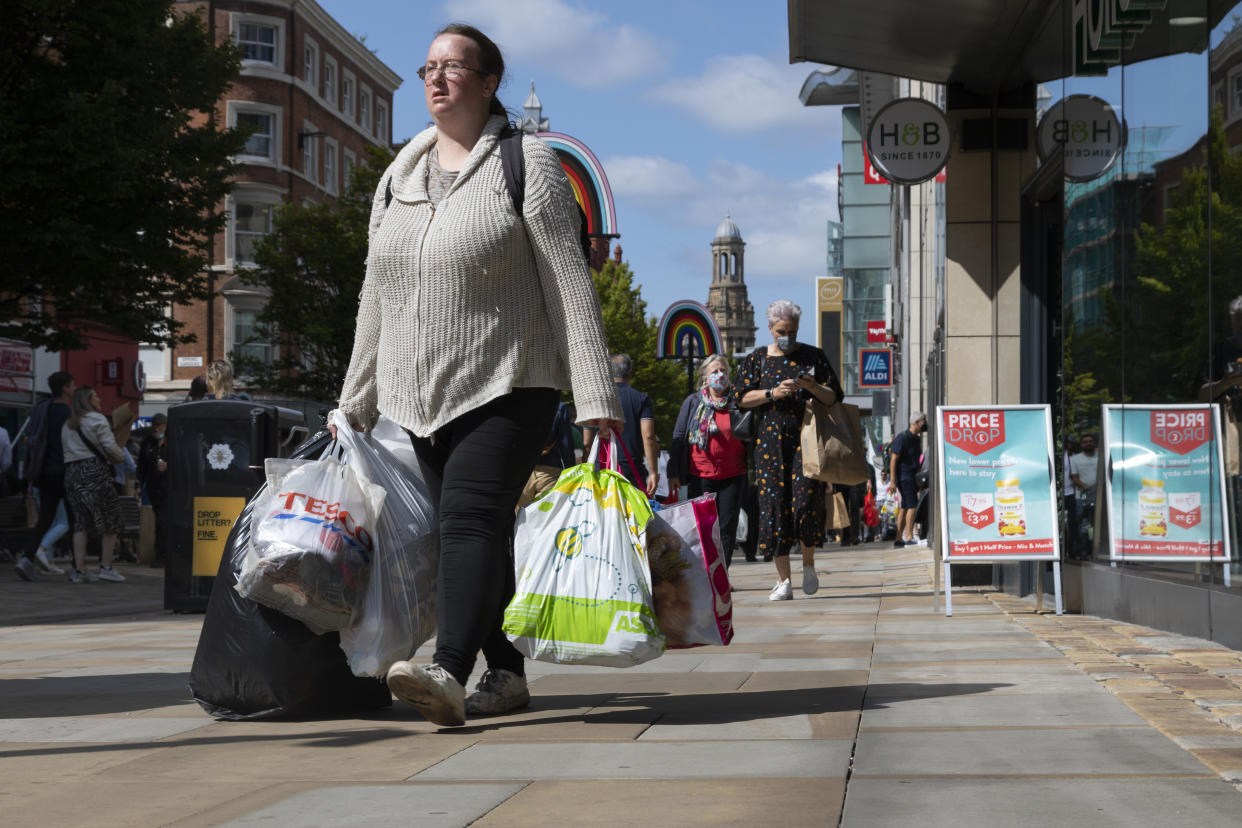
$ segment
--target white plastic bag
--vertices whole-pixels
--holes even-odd
[[[739,509],[737,527],[735,535],[737,543],[743,543],[747,540],[749,527],[749,522],[747,514],[744,509]]]
[[[731,590],[720,542],[720,527],[716,510],[715,493],[708,494],[667,507],[652,517],[644,535],[651,566],[656,616],[670,649],[707,645],[727,645],[733,637]]]
[[[338,410],[332,413],[330,422],[337,427],[338,443],[345,453],[343,460],[362,478],[384,489],[387,494],[376,525],[374,558],[364,600],[352,623],[340,630],[341,646],[354,673],[361,676],[384,676],[392,663],[407,659],[435,633],[435,597],[439,558],[438,524],[424,481],[374,436],[355,432]]]
[[[596,468],[600,440],[595,441],[589,461],[563,471],[554,487],[518,513],[515,532],[516,593],[504,614],[503,629],[517,649],[533,659],[558,663],[629,667],[657,657],[664,651],[664,636],[655,618],[647,560],[640,536],[652,514],[645,495],[614,470]],[[610,456],[615,460],[619,452],[614,444]]]
[[[239,594],[299,620],[317,634],[341,629],[350,623],[360,605],[369,579],[374,545],[376,519],[385,500],[385,491],[357,477],[353,470],[327,457],[316,461],[270,458],[264,461],[268,484],[254,513],[256,521],[249,548],[235,587]]]

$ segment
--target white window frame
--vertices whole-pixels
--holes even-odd
[[[254,262],[239,259],[236,241],[236,216],[238,203],[261,205],[274,209],[282,202],[282,196],[277,192],[268,188],[252,188],[240,183],[237,189],[226,198],[226,207],[229,217],[226,241],[226,266],[231,269],[254,267]]]
[[[317,42],[308,35],[304,34],[299,76],[313,91],[318,91],[319,69],[319,47]]]
[[[322,175],[324,189],[329,193],[334,195],[339,192],[339,174],[340,170],[339,163],[340,154],[338,141],[329,137],[323,137]]]
[[[1226,92],[1225,83],[1221,80],[1212,85],[1210,106],[1214,107],[1219,103],[1222,108],[1222,115],[1227,116],[1229,103]]]
[[[388,106],[387,102],[377,98],[374,103],[375,115],[375,136],[381,143],[386,145],[390,143],[388,133],[389,127],[388,110]]]
[[[348,188],[352,172],[357,166],[357,158],[355,153],[348,148],[344,148],[342,152],[342,173],[341,177],[342,183],[342,191]]]
[[[341,91],[339,108],[345,115],[347,119],[352,121],[356,120],[355,93],[357,86],[355,75],[347,69],[341,69]]]
[[[329,103],[332,108],[339,108],[339,93],[338,82],[339,72],[337,60],[325,54],[323,60],[321,89],[323,99]]]
[[[282,107],[268,104],[246,101],[228,100],[226,104],[227,127],[236,127],[239,113],[252,113],[272,116],[271,150],[269,156],[252,155],[242,151],[235,159],[248,163],[265,164],[279,167],[282,162],[283,112]]]
[[[1225,110],[1225,122],[1229,123],[1242,117],[1242,64],[1229,71],[1225,92],[1226,98]]]
[[[374,97],[369,86],[360,83],[359,88],[358,115],[357,120],[365,134],[372,135],[374,126],[372,104]]]
[[[302,138],[303,143],[300,161],[301,168],[300,172],[307,179],[319,186],[321,180],[319,167],[320,155],[318,151],[318,137],[313,137],[309,134],[320,131],[308,121],[303,121],[302,132],[307,134]]]
[[[276,33],[275,38],[273,61],[268,61],[253,59],[242,59],[242,68],[259,67],[282,69],[284,65],[285,21],[281,18],[255,14],[232,12],[229,18],[230,34],[235,45],[240,46],[240,29],[243,24],[260,25],[274,28]]]
[[[235,277],[225,282],[221,289],[221,294],[225,297],[224,346],[226,355],[240,346],[236,335],[237,312],[259,314],[270,300],[270,293],[266,287],[248,285],[241,279]],[[279,342],[275,340],[268,344],[270,363],[279,359]]]

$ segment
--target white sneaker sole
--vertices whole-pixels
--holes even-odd
[[[465,725],[464,705],[461,713],[454,709],[453,701],[448,697],[443,688],[424,672],[416,667],[411,669],[407,663],[398,662],[391,667],[387,675],[387,686],[394,696],[414,708],[429,721],[440,726],[453,727]]]

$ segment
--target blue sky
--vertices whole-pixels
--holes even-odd
[[[825,222],[836,217],[836,168],[841,154],[840,108],[803,108],[796,95],[814,64],[788,64],[787,19],[785,3],[630,0],[624,4],[570,0],[449,0],[445,3],[401,0],[318,0],[325,9],[405,79],[394,100],[394,140],[409,138],[429,124],[417,72],[435,29],[457,19],[478,26],[502,47],[509,70],[500,97],[509,109],[519,111],[533,80],[552,129],[583,140],[602,161],[613,188],[624,259],[630,264],[653,316],[681,298],[706,301],[711,272],[710,243],[719,221],[730,212],[746,240],[746,280],[761,339],[766,334],[763,313],[770,301],[789,297],[809,310],[814,304],[814,278],[826,274]]]

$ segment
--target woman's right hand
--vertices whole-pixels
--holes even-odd
[[[327,427],[333,440],[337,440],[337,427],[333,424],[328,424]],[[353,429],[358,432],[364,432],[365,428],[354,424]]]

